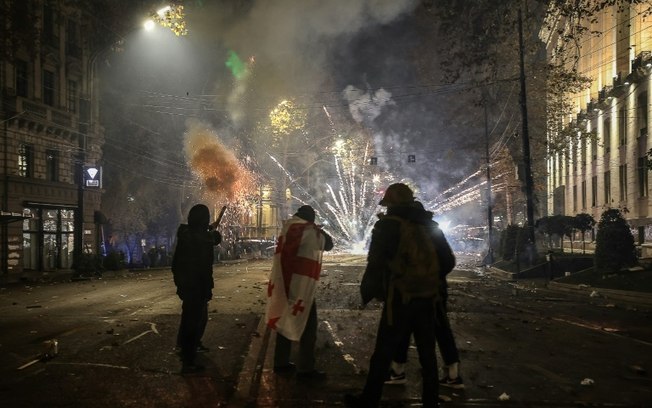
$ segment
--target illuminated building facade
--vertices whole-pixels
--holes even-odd
[[[589,213],[597,222],[606,208],[620,208],[631,227],[639,244],[652,241],[652,203],[646,154],[652,147],[652,134],[649,130],[649,122],[652,112],[650,101],[652,90],[652,16],[646,14],[649,4],[629,6],[620,11],[615,7],[606,7],[589,25],[591,30],[602,35],[585,35],[575,50],[578,74],[590,78],[590,86],[568,97],[575,111],[563,119],[564,127],[579,136],[570,139],[563,152],[550,153],[547,166],[548,215],[560,214],[573,216],[580,213]],[[559,33],[568,32],[565,19],[559,18],[552,29],[541,34],[547,44],[549,61],[556,62],[555,47],[562,39]],[[549,129],[548,140],[556,136]]]
[[[25,270],[44,271],[72,268],[74,251],[97,252],[97,237],[101,191],[101,173],[98,167],[104,135],[98,121],[98,107],[94,91],[95,56],[91,52],[88,37],[91,18],[76,7],[46,0],[10,1],[3,20],[10,34],[6,41],[7,46],[0,58],[2,149],[0,159],[3,184],[0,205],[2,212],[0,246],[2,261],[1,274],[18,274]],[[84,171],[95,176],[83,178]]]

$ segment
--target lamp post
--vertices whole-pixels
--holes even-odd
[[[88,80],[88,102],[80,106],[80,117],[78,147],[78,151],[73,161],[75,172],[75,181],[77,185],[77,207],[74,218],[74,234],[73,257],[76,271],[81,272],[84,248],[85,204],[86,186],[85,167],[87,158],[87,147],[88,137],[97,134],[100,130],[99,125],[99,104],[98,95],[99,91],[98,74],[98,59],[105,55],[116,45],[116,41],[124,41],[125,36],[141,28],[140,26],[131,30],[125,35],[118,34],[111,42],[102,46],[98,46],[96,51],[92,52],[87,60],[86,73]],[[177,17],[184,15],[178,13],[171,17],[170,13],[171,7],[166,7],[156,12],[158,17],[148,21],[145,25],[145,30],[150,31],[158,24],[171,28],[178,35],[182,35],[186,32],[178,32],[170,26],[163,23],[173,21],[178,25]],[[102,188],[100,183],[92,187]],[[183,26],[185,31],[185,22]]]

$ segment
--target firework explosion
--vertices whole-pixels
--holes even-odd
[[[352,145],[356,144],[350,140],[338,139],[330,151],[331,156],[329,161],[334,165],[336,172],[336,178],[334,183],[325,182],[326,188],[325,196],[316,197],[311,194],[305,186],[301,185],[301,179],[293,176],[287,171],[277,159],[270,155],[271,159],[286,175],[294,187],[293,198],[303,204],[309,204],[316,208],[321,217],[325,219],[324,229],[338,242],[338,247],[353,253],[363,253],[369,241],[373,225],[377,219],[376,215],[382,187],[388,184],[392,178],[386,171],[382,176],[375,172],[375,168],[367,165],[371,150],[369,142],[364,145],[362,154]]]
[[[216,133],[210,126],[197,122],[189,122],[184,141],[184,151],[188,162],[194,174],[200,178],[209,194],[214,198],[230,202],[240,201],[252,191],[256,191],[253,175],[238,161],[233,152],[223,145]]]

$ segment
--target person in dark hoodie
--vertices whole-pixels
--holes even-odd
[[[455,265],[455,261],[453,258],[453,262],[447,262],[446,268],[440,268],[439,273],[440,280],[439,285],[441,300],[438,304],[436,320],[436,339],[444,365],[445,376],[439,380],[439,385],[456,389],[464,389],[464,383],[459,371],[460,358],[454,335],[448,317],[447,310],[448,290],[447,275],[451,272]],[[407,361],[407,355],[410,342],[410,335],[408,335],[403,342],[395,352],[385,384],[398,385],[406,384],[405,365]],[[425,210],[420,202],[416,201],[414,203],[415,207]],[[444,245],[440,246],[442,254],[448,252]],[[432,213],[428,212],[429,216],[432,217]]]
[[[216,224],[210,224],[210,211],[205,205],[197,204],[190,209],[188,216],[188,223],[179,225],[177,232],[177,240],[172,262],[172,269],[177,294],[182,301],[182,314],[177,338],[182,364],[182,375],[201,371],[205,368],[195,363],[197,351],[207,351],[201,342],[208,318],[208,302],[213,298],[212,290],[214,286],[212,269],[214,257],[214,246],[218,245],[222,239],[221,234],[215,230]]]
[[[455,263],[455,258],[443,233],[436,222],[432,220],[432,214],[416,204],[412,190],[404,183],[395,183],[388,187],[380,204],[387,207],[387,214],[379,214],[379,219],[374,226],[368,254],[367,266],[361,282],[361,292],[363,305],[375,298],[384,302],[383,310],[377,333],[375,348],[370,360],[370,364],[366,382],[361,394],[356,395],[346,394],[344,400],[346,407],[378,407],[393,356],[408,336],[414,335],[422,371],[422,399],[423,407],[430,408],[438,406],[438,388],[435,326],[438,295],[418,297],[403,301],[401,294],[390,282],[392,277],[390,265],[399,249],[403,222],[413,223],[424,227],[436,252],[440,270],[452,269]]]

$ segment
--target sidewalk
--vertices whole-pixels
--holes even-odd
[[[559,291],[587,298],[594,297],[600,297],[616,301],[620,301],[643,306],[652,306],[652,293],[633,290],[614,289],[585,283],[580,280],[576,283],[566,283],[562,281],[566,278],[558,278],[551,280],[544,278],[526,278],[518,279],[515,273],[498,269],[490,266],[487,270],[488,275],[494,278],[522,284],[535,287],[539,289],[545,289],[555,291]]]

